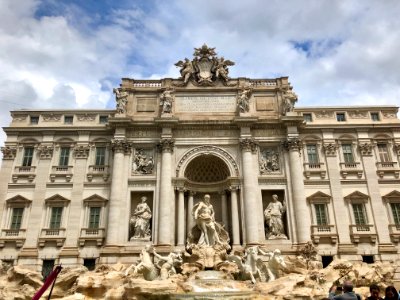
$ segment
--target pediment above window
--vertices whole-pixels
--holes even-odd
[[[95,194],[83,199],[84,204],[87,206],[92,206],[96,205],[105,206],[108,201],[109,200],[97,194]]]
[[[400,192],[396,190],[393,190],[393,191],[382,197],[385,202],[389,203],[393,203],[395,202],[400,203]]]
[[[13,197],[6,200],[7,206],[10,207],[25,207],[29,206],[32,202],[32,201],[20,195],[17,195]]]
[[[46,205],[49,206],[60,205],[67,206],[70,201],[70,200],[58,194],[56,194],[46,199],[45,200]]]
[[[345,200],[349,202],[356,203],[364,203],[368,202],[368,201],[370,197],[367,195],[358,191],[356,191],[344,197]]]
[[[331,196],[320,191],[319,191],[315,193],[306,198],[309,203],[328,203],[330,202],[332,197]]]

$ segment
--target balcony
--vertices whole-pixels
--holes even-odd
[[[340,165],[340,173],[342,177],[342,178],[346,179],[348,176],[349,175],[353,175],[360,179],[361,178],[362,178],[363,171],[360,163],[358,162],[341,162]]]
[[[320,240],[323,239],[329,239],[332,244],[336,244],[337,242],[338,236],[336,230],[335,225],[311,225],[311,235],[312,239],[315,244],[319,244]]]
[[[325,163],[316,162],[318,163],[304,163],[304,176],[308,179],[310,179],[313,175],[315,176],[316,175],[323,179],[326,177],[326,170],[324,164]]]
[[[17,248],[21,248],[23,245],[26,239],[26,230],[24,229],[3,229],[2,231],[1,229],[0,240],[0,248],[3,248],[6,242],[14,242]]]
[[[87,178],[89,182],[92,182],[93,178],[102,178],[105,183],[108,179],[110,174],[108,165],[90,165],[89,168],[88,175],[87,173]]]
[[[394,243],[398,243],[400,240],[400,224],[389,224],[389,233],[391,238]]]
[[[95,241],[97,246],[102,246],[105,236],[105,228],[82,228],[81,231],[79,239],[79,244],[82,248],[85,244],[85,242],[90,241]]]
[[[62,247],[65,241],[66,237],[66,229],[64,228],[53,228],[55,229],[45,228],[47,229],[42,229],[39,239],[39,245],[40,247],[44,247],[47,242],[55,242],[56,246],[58,247]]]
[[[50,174],[50,178],[51,182],[55,182],[57,180],[62,179],[60,180],[65,180],[66,182],[70,182],[73,175],[72,171],[73,167],[71,166],[53,166]]]
[[[383,178],[388,175],[390,176],[390,175],[394,176],[394,178],[398,179],[400,174],[400,170],[398,166],[397,162],[378,162],[376,163],[377,173],[380,178]]]
[[[36,166],[16,166],[12,175],[12,180],[15,184],[16,183],[22,179],[28,182],[33,182],[34,179],[36,175]]]
[[[349,226],[350,228],[350,234],[351,238],[354,243],[359,243],[361,239],[365,240],[369,240],[371,243],[375,243],[377,238],[377,235],[375,230],[374,225],[370,224],[360,225],[354,225],[354,224]]]

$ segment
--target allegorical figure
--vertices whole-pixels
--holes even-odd
[[[216,244],[220,244],[220,240],[217,232],[215,219],[215,215],[213,207],[210,201],[210,195],[206,194],[204,197],[204,200],[195,205],[193,209],[193,215],[197,225],[201,232],[201,235],[197,244],[202,245],[212,246]]]
[[[152,213],[150,208],[146,202],[148,197],[142,196],[141,199],[141,203],[138,204],[130,219],[130,223],[133,235],[131,239],[137,239],[148,238],[151,236],[150,227],[150,220],[152,216]]]
[[[251,89],[249,88],[245,88],[238,94],[237,99],[237,103],[239,110],[241,113],[245,113],[249,111],[249,102],[251,91]]]
[[[160,105],[162,108],[162,113],[171,113],[172,111],[172,104],[174,97],[172,94],[173,90],[167,89],[162,93],[160,97],[161,101],[160,100]]]
[[[127,100],[128,96],[128,92],[122,91],[119,89],[114,89],[113,91],[116,95],[116,109],[118,114],[122,114],[126,113]]]
[[[272,202],[270,202],[264,212],[265,220],[268,226],[268,230],[266,235],[266,239],[288,239],[284,231],[283,221],[282,219],[284,214],[286,210],[286,204],[284,200],[282,204],[278,199],[278,197],[275,193],[272,197]]]

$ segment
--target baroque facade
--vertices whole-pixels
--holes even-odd
[[[195,49],[194,58],[177,62],[182,77],[177,79],[145,80],[124,79],[116,90],[116,110],[31,110],[11,111],[12,123],[3,130],[7,133],[0,176],[0,258],[4,263],[26,265],[39,270],[55,263],[70,265],[105,263],[133,263],[145,245],[151,244],[161,253],[184,248],[196,223],[193,217],[193,210],[206,194],[210,195],[216,220],[228,233],[230,246],[234,249],[256,244],[267,250],[279,248],[284,255],[295,255],[300,246],[312,240],[323,259],[335,256],[351,260],[390,260],[399,258],[400,224],[400,124],[396,106],[319,107],[295,107],[297,98],[286,77],[267,79],[229,78],[229,67],[235,63],[218,57],[214,50],[205,46]]]

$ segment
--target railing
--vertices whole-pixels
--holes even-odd
[[[64,228],[44,228],[46,229],[42,229],[41,233],[41,237],[43,238],[50,237],[65,237],[65,233],[66,229]]]
[[[90,165],[89,168],[89,173],[98,174],[108,173],[109,169],[109,166],[107,165]]]
[[[313,234],[330,233],[336,234],[335,229],[335,225],[330,225],[326,224],[328,225],[311,225],[312,231]]]
[[[15,172],[20,173],[33,173],[35,172],[36,166],[16,166],[15,168]]]
[[[72,172],[72,168],[74,167],[71,166],[53,166],[52,168],[52,172],[55,173],[70,173]]]
[[[250,85],[254,87],[271,86],[276,86],[277,84],[275,79],[252,79],[254,80],[250,80]]]
[[[161,81],[157,80],[144,80],[142,81],[134,81],[133,83],[133,87],[161,87]]]
[[[348,169],[352,170],[359,169],[359,167],[360,163],[358,162],[341,162],[340,165],[341,169],[344,170],[350,170]]]
[[[400,224],[389,224],[389,232],[395,234],[400,234]]]
[[[316,163],[304,163],[304,166],[307,171],[307,169],[312,170],[319,170],[323,167],[324,163],[319,163],[320,162]]]
[[[395,169],[397,164],[397,162],[377,162],[376,165],[378,169]]]
[[[3,229],[1,232],[1,237],[4,238],[22,237],[25,237],[25,234],[26,230],[24,229]]]
[[[372,224],[352,224],[351,226],[350,224],[351,233],[364,233],[366,234],[375,233],[374,230],[374,228]]]
[[[82,228],[81,231],[81,237],[104,237],[105,235],[105,228]]]

